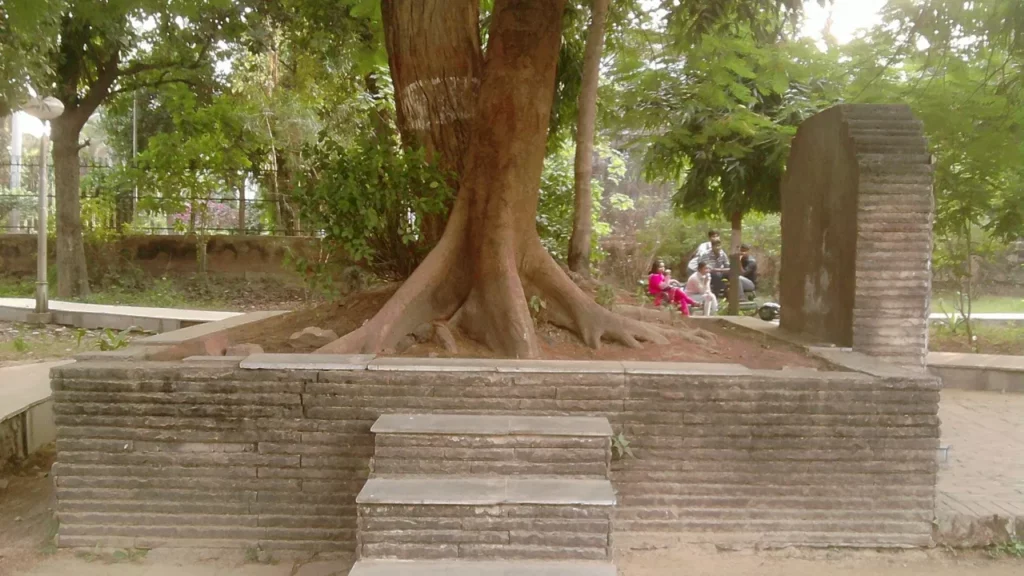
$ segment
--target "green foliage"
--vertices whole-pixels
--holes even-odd
[[[626,91],[620,108],[623,123],[647,134],[636,143],[645,147],[645,175],[651,180],[663,180],[680,185],[674,201],[677,206],[698,214],[722,216],[753,211],[772,212],[780,209],[779,186],[793,136],[799,123],[836,100],[836,91],[828,77],[832,73],[827,61],[808,43],[794,41],[765,44],[757,43],[749,31],[731,35],[705,36],[681,53],[666,47],[656,68],[646,64],[635,70],[619,70]]]
[[[98,346],[101,351],[112,351],[121,349],[127,347],[130,343],[130,338],[131,330],[130,328],[120,332],[116,332],[108,328],[104,330],[102,335],[98,341]]]
[[[331,135],[325,136],[309,153],[309,170],[300,183],[296,196],[301,207],[303,218],[313,229],[322,230],[325,242],[337,247],[349,260],[364,263],[381,278],[396,279],[408,277],[430,247],[421,243],[419,224],[425,217],[444,213],[453,194],[446,182],[447,175],[426,161],[422,150],[402,150],[380,145],[369,135],[352,144]]]
[[[23,337],[19,336],[13,340],[13,346],[16,351],[20,353],[25,353],[29,351],[30,345],[25,341]]]
[[[546,158],[542,176],[537,211],[537,227],[542,243],[549,253],[558,260],[565,261],[574,218],[575,146],[571,144],[564,144],[555,148]],[[605,210],[604,191],[606,183],[617,184],[625,174],[625,165],[622,155],[606,145],[595,145],[599,160],[596,166],[606,166],[605,178],[596,177],[592,179],[592,195],[593,199],[591,248],[592,260],[596,262],[601,260],[604,255],[598,243],[611,232],[611,227],[601,217]],[[619,194],[610,197],[607,201],[609,209],[620,211],[633,210],[632,200],[627,196]],[[595,176],[601,173],[595,168]]]
[[[1009,558],[1024,559],[1024,541],[1014,539],[1004,543],[992,546],[989,552],[990,556],[994,558]]]
[[[612,459],[615,461],[623,460],[627,457],[632,458],[636,458],[630,446],[630,442],[622,432],[612,437]]]
[[[16,110],[29,95],[28,86],[40,86],[43,79],[51,70],[51,62],[47,59],[56,41],[60,14],[66,0],[40,0],[16,1],[4,3],[0,11],[0,118],[7,116],[12,110]]]
[[[528,304],[531,315],[535,322],[541,322],[543,316],[547,309],[547,301],[537,295],[534,295],[530,297]]]
[[[613,308],[617,298],[615,290],[613,286],[609,284],[601,284],[597,291],[595,300],[601,306],[609,310]]]

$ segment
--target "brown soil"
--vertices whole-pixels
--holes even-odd
[[[539,330],[543,360],[619,360],[718,363],[738,363],[754,369],[781,369],[791,367],[805,367],[823,370],[835,370],[833,366],[819,359],[808,356],[801,348],[721,321],[692,319],[688,320],[677,319],[675,326],[661,322],[662,327],[674,331],[666,345],[647,344],[638,350],[606,341],[598,351],[587,346],[574,334],[547,323],[540,323]],[[295,311],[285,316],[249,326],[231,335],[233,342],[258,343],[268,352],[313,352],[312,348],[293,348],[289,342],[290,335],[310,325],[332,330],[341,336],[357,328],[374,315],[395,290],[393,286],[355,294],[343,301]],[[459,357],[488,358],[497,357],[489,349],[455,331],[459,354],[452,355],[435,342],[416,343],[397,355],[413,357]],[[714,333],[718,343],[703,349],[687,339],[683,334],[699,327]]]
[[[25,461],[0,470],[0,486],[6,481],[7,489],[0,489],[0,575],[24,574],[43,557],[55,551],[54,539],[58,522],[54,516],[54,495],[53,482],[49,474],[54,458],[54,450],[52,444]]]

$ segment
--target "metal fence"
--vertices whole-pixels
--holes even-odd
[[[273,172],[261,171],[240,172],[236,180],[241,183],[242,189],[216,191],[208,197],[172,202],[151,191],[118,188],[102,179],[115,168],[102,164],[81,164],[79,168],[81,180],[80,193],[83,225],[87,231],[125,231],[137,234],[167,235],[186,234],[200,231],[206,234],[279,235],[309,235],[302,231],[297,208],[282,198],[275,200],[263,193],[259,181],[276,177]],[[39,225],[37,213],[41,165],[37,163],[9,163],[0,163],[0,234],[36,233]],[[53,167],[48,165],[49,228],[53,229],[56,216],[55,182]],[[19,181],[20,185],[13,189],[10,183]],[[15,170],[19,177],[11,178]]]

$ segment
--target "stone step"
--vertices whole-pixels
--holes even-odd
[[[375,451],[371,470],[376,475],[419,474],[438,475],[523,475],[538,476],[607,477],[610,462],[612,429],[606,418],[584,417],[537,417],[492,415],[406,414],[382,415],[371,429],[375,436]]]
[[[358,552],[361,558],[417,560],[476,560],[485,559],[530,560],[606,560],[611,557],[610,536],[611,516],[617,498],[608,479],[439,477],[413,477],[370,478],[357,497],[358,527]]]
[[[616,576],[616,569],[614,565],[604,562],[540,562],[518,561],[511,562],[489,561],[411,561],[389,560],[359,560],[352,569],[348,576]]]

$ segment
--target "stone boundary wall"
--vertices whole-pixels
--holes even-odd
[[[287,255],[315,260],[319,246],[318,239],[302,237],[264,236],[238,236],[216,235],[207,240],[207,267],[209,273],[232,277],[265,276],[297,276],[295,265],[287,263]],[[127,262],[154,277],[169,275],[188,275],[198,273],[196,238],[192,236],[168,235],[124,236],[105,243],[89,242],[86,247],[88,256],[109,266],[115,266]],[[36,275],[36,256],[37,238],[35,234],[0,234],[0,271],[9,276],[31,278]],[[55,258],[55,243],[50,241],[51,258]]]
[[[375,441],[369,429],[380,414],[445,412],[604,416],[629,439],[636,458],[616,462],[611,476],[620,500],[612,518],[615,533],[665,533],[697,541],[732,541],[772,545],[917,546],[930,544],[939,439],[939,381],[927,376],[874,377],[864,374],[799,371],[716,373],[713,367],[676,372],[667,369],[600,371],[582,374],[554,369],[557,363],[522,363],[519,369],[502,373],[480,361],[452,361],[425,368],[392,366],[390,370],[250,370],[238,368],[238,361],[206,359],[203,363],[84,361],[52,370],[58,436],[56,478],[61,547],[220,547],[352,552],[356,546],[356,496],[367,478]]]

